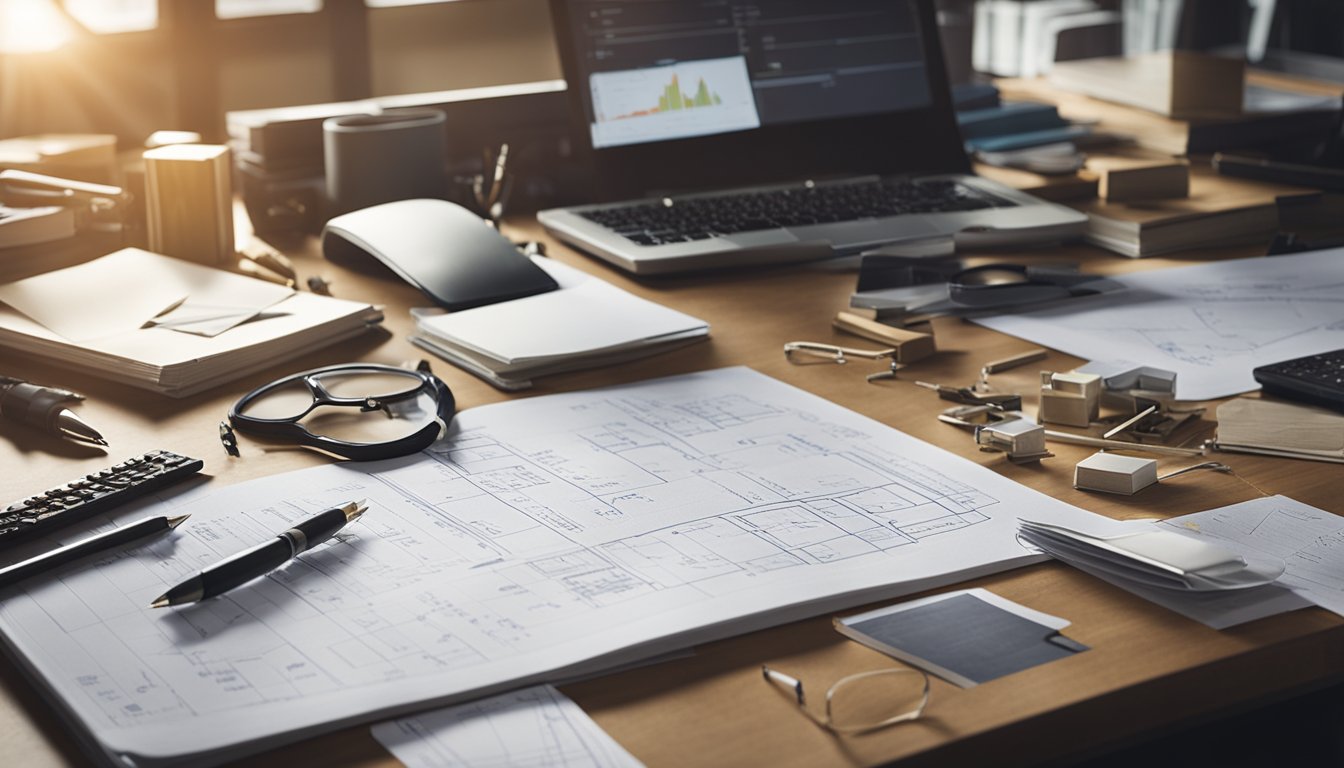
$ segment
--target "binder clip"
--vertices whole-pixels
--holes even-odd
[[[1046,437],[1044,428],[1024,418],[1012,419],[978,426],[975,431],[975,439],[982,452],[1003,452],[1011,463],[1021,463],[1037,462],[1044,458],[1053,457],[1045,445]]]
[[[954,387],[919,381],[915,381],[916,385],[937,392],[940,399],[971,406],[986,406],[1002,411],[1020,411],[1022,406],[1021,395],[1014,393],[999,393],[979,391],[971,387]]]
[[[989,375],[1046,357],[1046,350],[1034,349],[1011,357],[987,363],[982,367],[977,381],[971,387],[954,387],[920,381],[915,382],[917,386],[933,390],[938,393],[940,399],[972,406],[986,405],[1004,411],[1020,411],[1022,407],[1021,394],[1006,392],[995,392],[988,380]]]
[[[1126,434],[1135,441],[1143,443],[1166,443],[1177,429],[1190,420],[1202,414],[1205,409],[1201,407],[1179,408],[1175,403],[1176,373],[1161,369],[1144,366],[1119,371],[1102,377],[1101,404],[1120,411],[1127,416],[1121,423],[1107,431],[1103,436],[1107,439]]]
[[[1175,400],[1176,373],[1152,367],[1142,366],[1102,376],[1101,404],[1135,415],[1155,404],[1167,407]]]
[[[1026,418],[1020,411],[1006,411],[991,405],[964,405],[945,410],[938,417],[940,421],[973,430],[976,442],[984,452],[1002,452],[1010,462],[1019,464],[1039,461],[1054,456],[1045,447],[1046,431],[1043,427]]]

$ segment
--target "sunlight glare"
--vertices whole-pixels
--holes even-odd
[[[69,23],[54,6],[51,0],[0,0],[0,53],[34,53],[56,50],[72,38],[73,32]]]

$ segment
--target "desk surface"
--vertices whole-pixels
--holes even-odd
[[[1142,733],[1232,711],[1344,679],[1344,620],[1315,607],[1217,632],[1059,564],[1049,562],[970,582],[1034,608],[1072,620],[1069,634],[1093,650],[965,691],[937,680],[924,720],[860,737],[834,738],[801,717],[787,699],[760,681],[759,665],[767,661],[821,686],[850,673],[896,664],[832,631],[829,615],[699,647],[694,656],[575,684],[563,688],[626,748],[650,766],[695,764],[864,765],[902,759],[918,765],[991,757],[997,765],[1028,764],[1114,746]],[[1118,518],[1172,516],[1279,492],[1342,515],[1344,466],[1243,455],[1220,456],[1237,474],[1199,473],[1128,498],[1085,494],[1071,488],[1072,467],[1091,450],[1056,444],[1056,457],[1038,465],[1013,466],[995,454],[979,453],[966,433],[934,420],[943,404],[914,379],[969,385],[983,362],[1025,350],[1030,344],[954,319],[935,321],[939,354],[902,372],[899,380],[868,385],[857,366],[789,365],[780,348],[791,339],[865,344],[831,330],[830,317],[847,303],[855,273],[828,266],[795,266],[638,282],[552,242],[551,255],[646,297],[705,319],[712,325],[712,340],[620,367],[552,377],[521,397],[734,365],[746,365],[924,439],[1060,499]],[[318,455],[293,451],[262,453],[258,444],[242,437],[243,458],[228,459],[218,443],[216,425],[237,395],[284,373],[352,359],[396,363],[424,356],[406,340],[412,326],[407,309],[424,303],[416,291],[387,274],[361,274],[324,263],[311,240],[292,249],[302,274],[322,273],[338,296],[386,305],[386,327],[334,349],[319,351],[187,400],[173,400],[5,354],[5,372],[82,391],[90,397],[78,411],[111,440],[110,455],[17,429],[0,436],[0,499],[19,498],[144,451],[163,448],[203,458],[215,487],[322,463]],[[7,762],[33,767],[88,764],[37,689],[8,661],[0,662],[0,737]],[[332,765],[397,765],[361,727],[251,758],[245,765],[272,766],[318,761]],[[1079,246],[1012,256],[1037,261],[1085,261],[1088,269],[1110,273],[1171,266],[1226,256],[1229,251],[1184,253],[1180,259],[1128,260]],[[440,360],[433,364],[465,408],[511,397]],[[1036,365],[996,376],[996,383],[1035,391]],[[1082,361],[1053,352],[1039,367],[1067,371]],[[543,237],[536,224],[521,222],[505,230],[514,239]]]

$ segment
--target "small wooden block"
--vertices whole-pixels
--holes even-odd
[[[151,250],[171,256],[210,265],[231,265],[235,260],[230,160],[228,147],[220,145],[172,144],[144,151],[146,190],[146,206],[148,217],[147,239]]]
[[[929,357],[937,351],[933,334],[916,332],[883,324],[850,312],[839,312],[833,322],[834,327],[845,332],[887,345],[895,349],[895,361],[899,363],[910,363]]]
[[[1134,160],[1118,158],[1090,159],[1087,167],[1098,175],[1098,196],[1109,202],[1121,202],[1189,197],[1189,165],[1179,160]]]
[[[1157,460],[1145,459],[1117,454],[1100,452],[1079,462],[1075,467],[1074,485],[1076,489],[1131,495],[1157,482]]]

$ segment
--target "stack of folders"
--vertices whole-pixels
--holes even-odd
[[[270,366],[298,354],[349,339],[383,320],[380,310],[368,304],[303,293],[279,285],[129,247],[83,264],[0,285],[0,348],[45,359],[62,366],[175,397],[185,397]]]
[[[1241,589],[1269,584],[1281,576],[1286,566],[1282,560],[1240,554],[1212,542],[1157,528],[1149,522],[1121,523],[1107,521],[1109,530],[1084,532],[1049,524],[1020,520],[1020,537],[1052,556],[1084,571],[1117,583],[1187,592],[1210,592]]]
[[[1221,450],[1264,454],[1294,458],[1344,463],[1344,414],[1323,408],[1264,399],[1236,398],[1217,407],[1217,447]]]
[[[416,310],[417,332],[411,341],[503,390],[511,391],[529,388],[536,377],[627,362],[707,338],[710,326],[703,321],[636,296],[606,282],[549,259],[537,258],[536,262],[558,282],[559,290],[448,314],[433,310]]]

